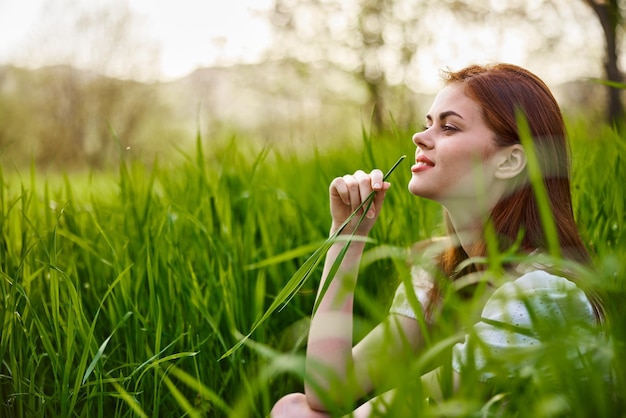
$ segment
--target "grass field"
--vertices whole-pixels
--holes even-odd
[[[147,167],[128,159],[121,159],[118,172],[46,177],[34,170],[19,175],[4,173],[0,190],[0,359],[0,417],[231,417],[264,417],[281,394],[301,389],[303,339],[319,276],[314,273],[285,308],[277,311],[254,330],[248,343],[222,358],[255,323],[302,264],[326,238],[329,226],[327,187],[332,178],[357,169],[388,168],[401,156],[415,153],[408,134],[391,133],[385,137],[346,142],[346,147],[292,152],[276,147],[257,148],[236,137],[227,142],[198,137],[197,148]],[[625,321],[623,306],[626,295],[624,258],[626,254],[624,168],[626,141],[608,126],[590,128],[582,123],[571,123],[575,209],[582,233],[592,251],[597,268],[592,279],[606,295],[608,343],[602,343],[597,355],[614,366],[614,379],[607,379],[604,371],[588,366],[586,380],[581,381],[554,349],[552,365],[563,365],[555,382],[539,371],[529,371],[523,384],[514,385],[485,402],[479,388],[467,388],[442,405],[418,412],[425,416],[623,416],[626,406]],[[433,203],[412,197],[406,189],[410,163],[404,161],[389,178],[393,184],[369,248],[406,247],[416,241],[442,232],[440,208]],[[399,280],[397,262],[388,256],[364,266],[357,301],[357,338],[383,316]],[[420,363],[390,371],[396,382],[406,382],[408,371],[417,373]],[[445,342],[433,342],[428,355],[441,355]],[[505,402],[518,408],[498,409]]]

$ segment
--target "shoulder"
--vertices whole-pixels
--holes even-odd
[[[509,322],[515,317],[529,325],[542,321],[547,321],[552,327],[558,324],[581,322],[589,324],[594,324],[596,320],[593,306],[584,291],[577,286],[574,282],[564,277],[552,274],[542,270],[534,270],[526,273],[514,280],[506,283],[501,286],[493,293],[484,306],[482,317],[488,319]]]
[[[587,337],[597,329],[597,322],[592,304],[584,292],[572,280],[541,270],[527,272],[521,276],[498,287],[485,303],[479,320],[468,329],[464,340],[453,347],[453,368],[458,371],[467,366],[483,369],[505,362],[510,371],[517,370],[524,364],[531,364],[534,358],[533,353],[556,342],[574,341],[571,352],[563,352],[569,358],[587,350],[580,341],[589,341]],[[487,379],[491,374],[484,372],[482,378]]]
[[[490,300],[511,299],[522,297],[529,297],[535,295],[551,295],[556,296],[573,293],[582,293],[575,283],[564,277],[555,275],[542,270],[536,270],[527,272],[514,280],[505,283],[495,290]]]
[[[526,272],[516,279],[506,283],[499,288],[496,292],[504,293],[515,292],[546,290],[563,291],[570,291],[577,288],[576,284],[572,281],[564,277],[552,274],[544,270],[534,270]]]

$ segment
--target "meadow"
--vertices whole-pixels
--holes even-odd
[[[406,189],[414,150],[409,133],[393,131],[378,137],[363,132],[358,140],[337,139],[335,147],[302,147],[298,150],[254,144],[236,136],[223,140],[197,137],[195,150],[172,150],[176,158],[161,157],[150,166],[121,155],[117,171],[47,176],[34,169],[0,175],[0,321],[0,417],[264,417],[282,394],[302,389],[303,354],[307,323],[313,304],[321,268],[318,264],[289,303],[272,312],[261,324],[257,323],[295,273],[327,238],[329,226],[327,187],[332,178],[357,169],[388,168],[402,155],[409,157],[390,176],[392,187],[368,248],[370,261],[364,264],[357,297],[356,340],[384,315],[403,273],[395,249],[407,248],[413,243],[443,232],[441,210],[437,205],[410,195]],[[590,279],[605,299],[607,340],[598,341],[596,361],[609,364],[614,373],[608,379],[605,369],[589,366],[582,381],[563,359],[559,347],[542,355],[558,374],[530,369],[524,379],[485,400],[481,387],[469,386],[444,403],[427,408],[417,401],[413,416],[547,416],[606,417],[623,416],[626,406],[625,321],[623,307],[626,295],[624,190],[626,142],[614,128],[575,120],[568,123],[572,142],[574,210],[582,233],[592,252],[596,268]],[[422,358],[390,369],[390,379],[406,391],[419,389],[406,382],[425,365]],[[447,339],[433,340],[423,358],[446,355]],[[230,350],[252,329],[249,340],[235,350]]]

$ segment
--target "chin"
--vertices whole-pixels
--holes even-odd
[[[420,197],[425,198],[431,200],[437,200],[437,194],[432,191],[423,188],[416,184],[413,184],[413,182],[409,182],[408,187],[409,192],[414,195]]]

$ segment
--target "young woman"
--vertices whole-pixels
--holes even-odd
[[[384,382],[385,358],[397,362],[419,354],[425,338],[419,319],[424,317],[431,329],[438,326],[433,322],[434,312],[445,308],[444,291],[462,278],[466,281],[485,269],[480,264],[462,263],[470,258],[487,256],[489,239],[494,236],[501,252],[517,245],[521,253],[530,255],[548,252],[548,239],[541,221],[540,208],[529,180],[530,151],[522,143],[518,127],[520,114],[525,117],[554,221],[560,254],[564,259],[586,264],[589,258],[574,221],[569,179],[569,159],[564,122],[558,105],[546,85],[537,76],[522,68],[507,63],[485,66],[470,66],[459,71],[446,73],[444,89],[438,94],[427,115],[424,130],[412,136],[417,149],[408,188],[412,194],[439,202],[443,206],[451,233],[446,245],[434,255],[432,269],[417,268],[413,273],[413,290],[423,312],[416,312],[404,285],[399,286],[388,318],[353,347],[352,340],[352,311],[357,272],[365,243],[353,241],[311,321],[307,349],[305,394],[290,394],[279,400],[272,410],[272,417],[329,417],[329,408],[346,409]],[[538,315],[546,319],[551,328],[571,319],[580,325],[594,326],[599,317],[598,304],[575,285],[572,279],[552,274],[541,266],[509,263],[505,269],[505,284],[488,283],[481,316],[464,339],[453,347],[452,364],[456,386],[465,367],[472,367],[488,380],[490,358],[503,358],[518,349],[542,343],[544,336],[534,318]],[[373,204],[358,228],[355,220],[341,233],[367,236],[377,220],[390,184],[384,181],[382,172],[376,169],[368,173],[360,171],[334,179],[330,185],[331,235],[372,191],[376,191]],[[365,417],[382,408],[384,398],[395,395],[391,391],[360,406],[352,416]],[[437,375],[439,367],[422,377],[424,395],[439,399]],[[327,253],[321,288],[344,244],[336,242]]]

